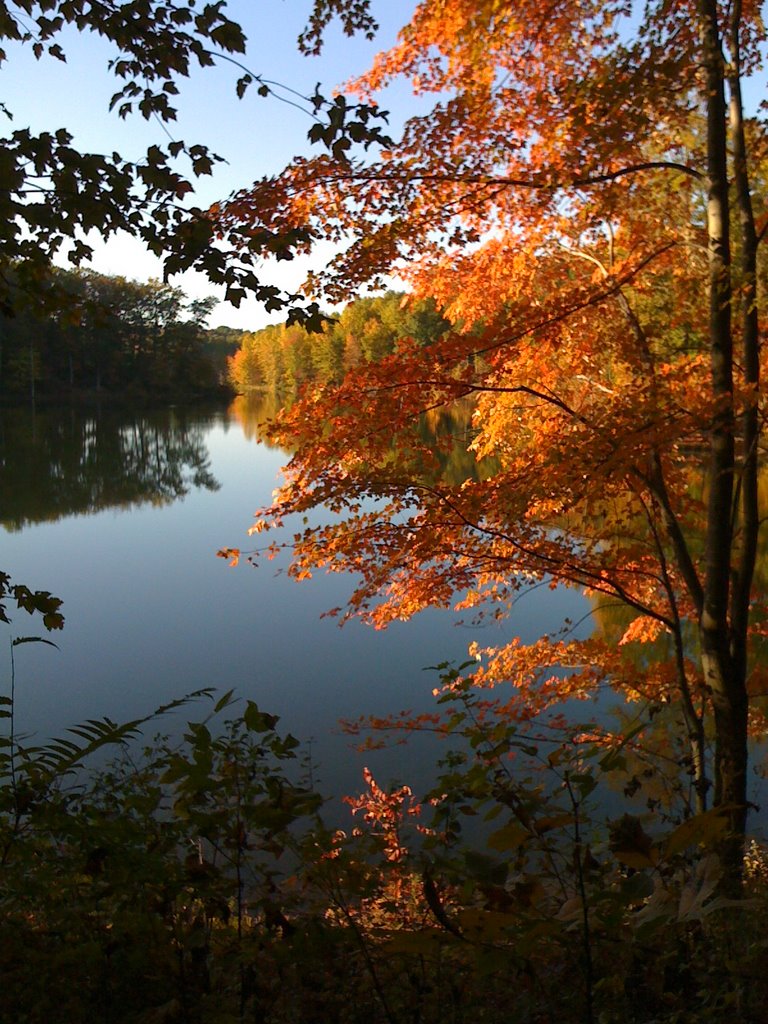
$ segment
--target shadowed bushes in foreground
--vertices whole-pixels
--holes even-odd
[[[757,1023],[768,994],[760,964],[764,955],[765,863],[756,846],[748,857],[747,891],[738,902],[720,894],[717,850],[727,818],[717,811],[675,822],[626,814],[603,826],[594,820],[595,801],[604,782],[617,783],[637,766],[631,743],[542,741],[533,732],[477,714],[474,694],[457,690],[448,707],[452,745],[435,790],[421,807],[407,786],[386,791],[367,773],[365,793],[348,800],[353,817],[348,831],[327,829],[297,739],[277,733],[277,720],[250,702],[224,725],[213,722],[235,706],[231,694],[223,695],[208,717],[189,722],[181,740],[158,737],[140,752],[135,736],[154,717],[121,725],[94,719],[45,746],[27,747],[9,731],[0,753],[3,787],[0,796],[0,975],[4,1020],[36,1022],[301,1022],[588,1021],[674,1022],[721,1020],[726,1012]],[[96,755],[103,766],[86,769],[84,759]],[[13,726],[11,698],[3,698],[5,713]],[[191,698],[158,710],[175,712]],[[468,821],[474,839],[462,839]]]

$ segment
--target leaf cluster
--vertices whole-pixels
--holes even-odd
[[[53,596],[47,591],[37,590],[33,591],[25,585],[13,583],[11,576],[6,572],[0,572],[0,622],[6,623],[10,622],[6,609],[6,602],[9,598],[14,601],[19,609],[27,611],[31,615],[37,613],[43,616],[43,625],[50,630],[63,628],[64,616],[59,610],[62,604],[61,600]]]
[[[165,259],[165,276],[196,268],[225,288],[227,300],[237,306],[249,291],[271,310],[287,308],[293,318],[317,327],[322,322],[318,308],[261,281],[257,262],[264,257],[288,258],[308,237],[304,229],[244,230],[223,223],[216,209],[206,210],[189,203],[195,177],[210,175],[220,158],[203,145],[176,140],[163,147],[153,144],[140,160],[126,160],[117,152],[103,154],[82,152],[75,147],[71,133],[64,128],[36,133],[22,126],[2,139],[0,166],[0,312],[11,317],[18,311],[20,294],[27,305],[43,311],[55,310],[66,301],[66,292],[50,274],[51,261],[59,256],[78,266],[94,252],[86,235],[95,230],[104,240],[121,230],[141,240],[153,252]],[[120,83],[109,104],[123,119],[133,114],[166,122],[175,121],[179,83],[196,67],[209,67],[219,58],[241,65],[230,54],[244,54],[246,41],[240,26],[226,16],[224,1],[209,3],[145,0],[89,3],[84,0],[24,0],[0,16],[0,42],[9,42],[7,50],[0,49],[0,63],[13,58],[13,47],[31,47],[36,58],[67,59],[60,39],[68,28],[100,35],[118,51],[108,66]],[[337,112],[332,129],[334,144],[344,147],[347,133],[367,133],[366,121],[379,115],[371,108],[354,117],[344,102],[328,105]],[[235,90],[240,97],[250,82],[258,78],[262,95],[274,95],[275,88],[249,72],[238,80]],[[12,122],[14,113],[3,105],[2,112]],[[185,159],[187,170],[178,170],[180,159]]]
[[[363,33],[368,40],[374,38],[378,26],[370,10],[370,0],[314,0],[312,11],[309,17],[307,26],[299,38],[299,46],[302,52],[308,55],[317,55],[322,51],[324,33],[335,18],[339,19],[345,35],[350,36],[358,32]]]

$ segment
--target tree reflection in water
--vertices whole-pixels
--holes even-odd
[[[469,446],[473,437],[472,417],[475,402],[464,397],[452,405],[425,413],[413,422],[412,439],[415,443],[413,460],[409,467],[414,482],[418,484],[434,484],[441,482],[456,485],[470,479],[484,479],[497,470],[497,461],[489,457],[479,462]],[[248,440],[256,440],[270,448],[279,448],[265,436],[265,425],[280,413],[281,400],[270,394],[255,391],[235,398],[228,411],[232,417],[239,424]],[[403,469],[407,464],[404,448],[408,443],[408,435],[402,433],[392,442],[398,446],[398,457]],[[428,466],[418,452],[418,446],[426,446],[431,456]]]
[[[211,472],[209,455],[205,442],[206,425],[197,411],[189,420],[183,411],[172,409],[127,414],[125,410],[81,409],[38,411],[14,408],[0,410],[0,523],[10,532],[34,523],[55,520],[67,516],[93,514],[107,508],[124,508],[139,504],[168,504],[183,497],[193,489],[219,490],[219,484]]]

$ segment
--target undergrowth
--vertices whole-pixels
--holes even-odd
[[[603,823],[598,812],[601,785],[634,767],[629,745],[564,739],[545,748],[510,722],[474,716],[472,692],[457,690],[451,710],[454,743],[443,761],[437,788],[418,802],[408,787],[386,790],[366,773],[364,792],[350,800],[350,826],[343,831],[323,825],[323,800],[310,786],[297,739],[279,734],[277,720],[253,704],[202,691],[128,724],[93,719],[44,746],[24,745],[14,731],[12,698],[2,698],[8,729],[0,748],[0,1019],[18,1024],[224,1024],[249,1021],[273,1024],[462,1024],[468,1022],[539,1024],[700,1024],[707,1021],[763,1022],[768,988],[765,972],[768,862],[755,842],[746,851],[744,891],[737,899],[723,893],[717,851],[727,819],[717,812],[662,822],[657,814],[625,814]],[[210,701],[209,713],[189,722],[182,737],[141,743],[140,730],[193,702]],[[98,751],[102,766],[87,767]]]

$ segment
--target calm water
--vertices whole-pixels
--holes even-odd
[[[288,455],[256,441],[257,412],[242,405],[208,411],[173,408],[157,413],[6,410],[0,424],[0,523],[3,527],[0,566],[29,587],[49,590],[64,599],[65,630],[53,636],[61,650],[30,644],[16,649],[18,727],[42,738],[86,718],[107,715],[117,720],[143,715],[158,704],[203,686],[235,690],[283,719],[280,725],[311,744],[323,790],[336,793],[358,791],[363,763],[381,777],[418,783],[435,754],[426,745],[359,755],[338,731],[338,720],[411,708],[428,710],[437,676],[423,668],[448,660],[463,661],[470,639],[500,641],[513,634],[529,640],[586,611],[580,595],[543,589],[525,596],[506,625],[479,630],[456,626],[451,612],[430,612],[380,633],[353,622],[342,628],[320,613],[343,603],[351,582],[342,576],[324,576],[299,584],[279,574],[280,565],[230,567],[214,555],[221,546],[249,547],[246,533],[254,509],[267,503]],[[40,632],[41,626],[18,612],[11,627],[0,626],[0,681],[7,692],[11,637]]]

